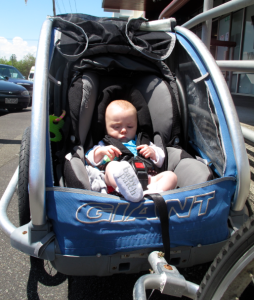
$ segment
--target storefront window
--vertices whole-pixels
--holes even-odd
[[[235,60],[239,60],[240,58],[240,52],[241,34],[242,28],[243,14],[243,10],[240,10],[232,15],[232,24],[230,41],[236,42],[236,47],[232,48],[232,59]]]
[[[230,92],[235,93],[236,91],[236,86],[237,78],[237,74],[233,74],[232,77],[230,89]]]
[[[229,59],[238,60],[240,59],[241,36],[242,30],[243,18],[244,10],[242,9],[232,14],[232,23],[230,41],[236,42],[236,47],[232,47],[230,50],[230,55]],[[237,73],[233,71],[231,82],[230,91],[233,93],[237,92],[236,88],[237,80]]]
[[[247,7],[246,13],[245,32],[244,37],[243,50],[242,59],[245,60],[253,60],[254,58],[254,5]]]
[[[245,29],[243,47],[242,56],[242,60],[254,60],[254,5],[247,7],[246,12],[246,16]],[[253,94],[254,96],[254,74],[241,74],[239,84],[239,93],[249,94]]]
[[[219,25],[218,38],[216,39],[223,41],[229,41],[229,35],[230,21],[230,17],[229,15],[219,21]],[[228,47],[224,47],[218,46],[217,49],[217,56],[216,54],[217,60],[226,60],[227,58],[227,53]]]
[[[254,96],[254,74],[241,74],[240,77],[239,89],[239,93],[246,94],[253,94]]]

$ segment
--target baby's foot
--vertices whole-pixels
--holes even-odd
[[[160,193],[164,191],[158,188],[158,184],[156,183],[154,183],[147,186],[148,189],[143,192],[144,197],[146,194]]]
[[[140,201],[143,197],[143,190],[141,185],[133,169],[129,163],[125,161],[123,161],[118,164],[119,167],[113,172],[113,176],[117,185],[117,187],[116,191],[118,191],[123,195],[125,199],[132,202],[136,202]]]

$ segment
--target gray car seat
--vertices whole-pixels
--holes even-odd
[[[175,172],[178,178],[178,187],[182,187],[200,183],[213,179],[213,174],[209,167],[201,160],[197,160],[176,144],[179,140],[174,131],[176,119],[176,111],[178,108],[174,94],[167,82],[155,75],[151,74],[134,78],[136,79],[131,82],[141,93],[147,103],[150,113],[154,132],[161,133],[154,136],[154,143],[166,151],[167,161],[166,169]],[[85,166],[85,151],[93,146],[97,141],[93,141],[91,133],[92,120],[94,116],[95,106],[100,93],[105,87],[105,82],[109,80],[92,71],[86,71],[80,79],[73,83],[69,90],[68,96],[69,100],[70,114],[72,120],[73,134],[71,139],[76,144],[68,155],[64,165],[64,172],[65,184],[67,187],[87,189],[91,189]],[[120,83],[124,81],[120,78],[113,78],[112,83]]]

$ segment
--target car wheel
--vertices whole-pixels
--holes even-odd
[[[15,112],[19,112],[23,110],[23,107],[16,107],[14,108],[8,108],[9,113]]]
[[[7,108],[10,114],[11,113],[16,111],[16,108]]]
[[[19,168],[18,191],[18,196],[19,214],[19,218],[20,226],[27,224],[30,220],[30,216],[29,195],[28,191],[29,175],[29,168],[30,146],[30,133],[31,131],[29,126],[28,128],[26,128],[22,137],[20,152],[19,157]]]

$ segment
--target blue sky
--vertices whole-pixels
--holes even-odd
[[[16,54],[18,60],[22,59],[26,54],[30,53],[36,56],[37,46],[41,28],[48,15],[53,16],[53,7],[52,0],[27,0],[27,4],[25,4],[25,0],[6,0],[8,1],[1,0],[0,37],[0,58],[5,56],[8,60],[11,54]],[[56,14],[71,13],[83,13],[101,17],[108,17],[112,16],[112,13],[104,12],[102,5],[102,0],[55,0]]]

